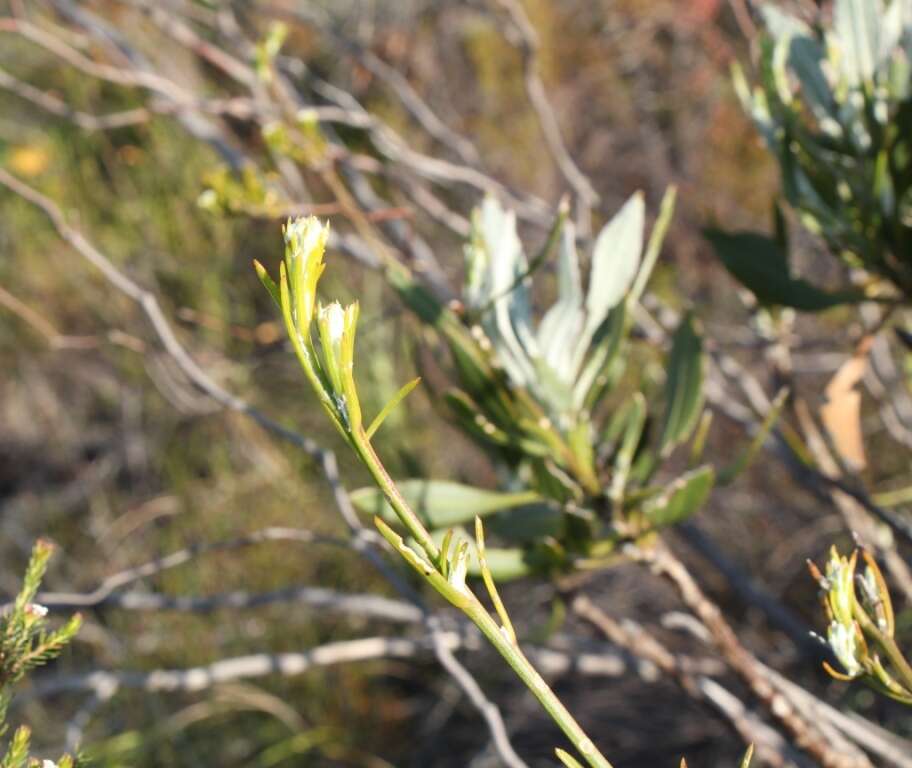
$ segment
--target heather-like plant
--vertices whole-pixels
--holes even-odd
[[[81,618],[77,613],[56,630],[47,630],[46,608],[33,602],[53,551],[53,545],[40,539],[34,546],[22,587],[13,604],[0,619],[0,740],[8,733],[7,715],[13,688],[29,671],[56,658],[73,638],[81,626]],[[55,763],[49,760],[39,761],[29,756],[31,730],[23,724],[15,730],[0,761],[0,768],[20,768],[38,766],[45,768],[75,768],[79,761],[67,755]]]
[[[752,89],[740,69],[735,69],[735,83],[739,96],[778,163],[781,172],[783,196],[809,230],[820,236],[847,269],[861,271],[861,291],[852,286],[831,293],[791,275],[788,263],[788,240],[783,217],[777,216],[776,238],[754,233],[708,233],[725,267],[764,303],[790,306],[803,310],[816,310],[865,297],[912,297],[912,43],[912,4],[907,0],[835,0],[831,25],[811,25],[768,4],[763,10],[766,30],[758,70],[759,83]]]

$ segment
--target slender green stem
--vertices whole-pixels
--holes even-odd
[[[591,768],[612,768],[611,764],[602,754],[522,652],[509,633],[500,626],[471,592],[460,592],[458,599],[451,596],[444,576],[438,589],[466,614],[488,639],[539,701]],[[370,444],[363,429],[359,429],[352,434],[352,443],[377,484],[403,524],[423,549],[440,574],[431,575],[432,580],[439,580],[443,572],[440,562],[440,551],[417,516],[404,499]]]
[[[352,443],[377,485],[384,494],[399,519],[411,535],[418,543],[433,563],[438,563],[439,557],[439,549],[423,524],[405,500],[375,452],[363,429],[359,429],[352,436]]]
[[[912,692],[912,669],[893,638],[885,635],[877,629],[877,640],[892,664],[894,668],[901,678],[905,687],[908,692]]]
[[[881,648],[901,678],[907,691],[912,692],[912,668],[895,642],[894,638],[882,632],[875,622],[871,620],[867,613],[856,604],[853,614],[864,632],[874,639]]]
[[[519,647],[511,642],[498,624],[480,603],[474,602],[462,610],[482,632],[534,695],[591,768],[612,768],[611,764],[602,754],[527,658]]]
[[[363,427],[354,376],[354,336],[358,313],[357,302],[343,310],[339,304],[332,304],[318,313],[322,360],[316,359],[312,341],[312,311],[316,284],[322,270],[322,245],[325,240],[325,230],[318,233],[317,244],[308,254],[295,252],[290,260],[294,273],[289,277],[283,262],[277,287],[260,267],[258,271],[267,289],[280,304],[288,331],[305,372],[329,415],[362,461],[402,524],[424,552],[419,554],[397,533],[379,518],[374,518],[379,531],[395,550],[452,604],[466,614],[497,649],[570,740],[591,768],[613,768],[608,762],[521,651],[484,559],[484,546],[481,522],[477,521],[479,558],[487,574],[486,583],[504,624],[500,626],[465,583],[469,543],[461,540],[451,558],[449,554],[450,535],[440,549],[422,522],[403,497],[371,445],[370,437],[394,404],[410,390],[407,384],[366,431]],[[312,219],[300,224],[296,223],[287,238],[290,248],[302,250],[302,238],[309,239],[318,223]],[[401,282],[408,282],[408,271],[403,275],[400,268],[398,276]]]

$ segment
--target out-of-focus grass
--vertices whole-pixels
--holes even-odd
[[[239,415],[192,410],[204,402],[167,363],[139,308],[118,294],[55,234],[36,209],[3,193],[0,284],[64,335],[97,338],[94,348],[54,350],[35,328],[4,309],[0,315],[0,438],[3,454],[3,502],[15,517],[0,540],[6,581],[22,567],[22,542],[42,534],[56,539],[63,549],[47,588],[91,589],[106,575],[195,542],[223,539],[273,524],[344,534],[327,489],[309,459],[273,441]],[[89,134],[35,112],[14,97],[1,94],[0,163],[55,200],[77,226],[122,269],[158,294],[191,351],[216,378],[323,443],[334,446],[335,438],[314,410],[292,359],[276,343],[260,344],[248,337],[275,316],[249,266],[253,257],[272,264],[282,251],[279,224],[214,219],[195,206],[203,173],[219,161],[165,118],[137,128]],[[293,680],[256,681],[194,696],[166,698],[125,692],[102,708],[86,736],[99,765],[328,765],[326,756],[388,748],[402,719],[370,682],[384,664],[317,671]],[[365,623],[316,616],[312,609],[282,604],[243,612],[221,611],[208,615],[108,612],[92,614],[72,656],[71,669],[187,667],[233,655],[298,650],[372,631]],[[202,557],[147,582],[165,594],[198,595],[237,590],[254,592],[307,583],[351,591],[385,591],[384,585],[354,554],[324,547],[271,544]],[[26,46],[11,44],[0,59],[28,81],[66,93],[68,100],[116,110],[130,105],[122,93],[53,67]],[[31,704],[38,746],[60,740],[66,704],[42,713]],[[90,484],[91,469],[109,459],[114,469],[104,483]],[[130,335],[128,347],[109,340],[112,329]]]

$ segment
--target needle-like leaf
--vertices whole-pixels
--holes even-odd
[[[393,410],[417,385],[421,381],[421,377],[417,377],[406,383],[386,404],[371,423],[366,432],[367,438],[371,439],[387,417]]]

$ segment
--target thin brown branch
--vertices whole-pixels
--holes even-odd
[[[525,87],[530,102],[538,120],[547,147],[560,171],[575,193],[577,200],[576,220],[581,236],[587,237],[591,232],[590,210],[599,200],[599,196],[590,181],[573,160],[564,141],[556,114],[547,94],[539,72],[539,38],[520,0],[494,0],[498,5],[505,10],[520,37],[519,48],[522,57]]]
[[[0,286],[0,305],[18,317],[42,336],[53,349],[87,349],[96,348],[99,344],[99,339],[94,336],[74,336],[62,334],[43,316],[31,307]]]
[[[642,627],[629,620],[618,621],[603,611],[584,595],[578,595],[573,599],[572,608],[575,613],[598,629],[609,641],[640,659],[644,659],[655,665],[663,674],[677,683],[685,693],[695,700],[708,705],[724,717],[747,745],[754,744],[758,758],[766,764],[778,768],[787,766],[806,765],[807,761],[794,754],[782,736],[745,707],[732,707],[730,699],[713,687],[719,685],[706,677],[692,673],[681,660]]]
[[[632,558],[647,565],[656,573],[671,582],[682,601],[708,630],[715,646],[732,669],[737,673],[774,719],[782,725],[795,740],[796,745],[812,756],[825,768],[873,768],[866,756],[844,739],[838,744],[822,735],[814,722],[808,720],[801,711],[772,685],[749,650],[744,647],[716,604],[707,597],[687,569],[663,543],[659,542],[653,548],[630,548],[629,552]]]

